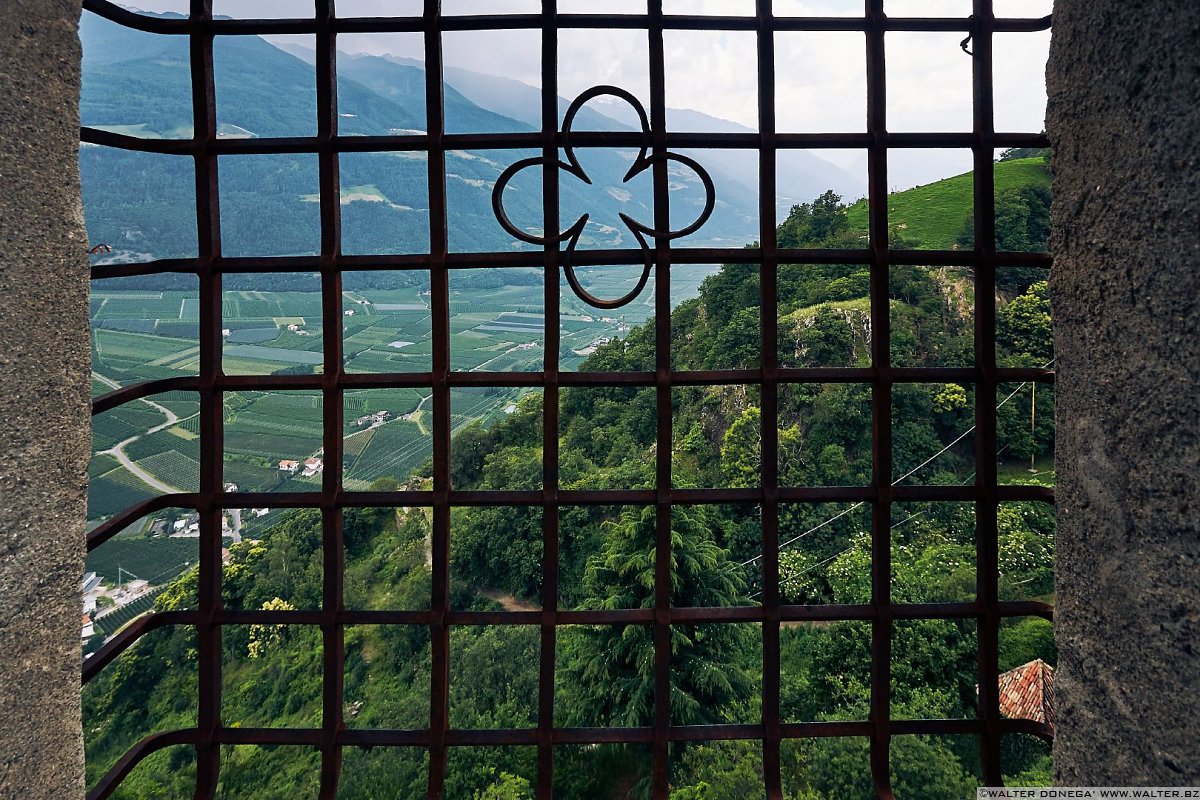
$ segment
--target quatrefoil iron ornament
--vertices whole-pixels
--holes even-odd
[[[637,98],[627,91],[615,86],[600,85],[587,90],[574,100],[565,114],[562,133],[562,145],[567,161],[543,156],[519,160],[504,170],[497,181],[492,194],[493,211],[502,227],[519,240],[539,246],[550,246],[568,242],[561,261],[565,276],[573,292],[586,303],[600,309],[610,310],[626,305],[638,296],[645,287],[654,265],[652,249],[647,239],[653,239],[656,245],[692,234],[705,224],[714,210],[716,198],[715,188],[710,175],[700,164],[690,157],[666,151],[650,155],[651,131],[647,113]],[[590,100],[606,95],[618,98],[628,103],[637,114],[641,128],[640,151],[621,181],[625,184],[657,163],[673,161],[692,169],[702,182],[707,197],[703,210],[691,224],[679,230],[660,231],[642,224],[624,213],[618,215],[639,243],[643,258],[643,270],[635,287],[624,296],[609,300],[594,296],[581,285],[572,266],[572,257],[590,216],[585,213],[564,231],[554,235],[540,236],[526,232],[511,222],[504,208],[504,192],[511,180],[526,167],[554,165],[591,186],[592,181],[576,157],[571,141],[572,125],[579,110]]]

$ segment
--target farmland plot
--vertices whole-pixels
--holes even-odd
[[[347,479],[368,484],[377,478],[388,477],[403,481],[413,469],[432,456],[432,438],[414,422],[400,420],[385,424],[375,429],[368,442],[346,472]]]
[[[198,556],[198,538],[116,536],[89,553],[87,558],[86,569],[95,572],[110,584],[116,584],[118,577],[118,567],[138,578],[158,584],[172,577],[171,572],[182,571],[183,566],[196,563]],[[123,579],[128,580],[130,575],[126,574]]]

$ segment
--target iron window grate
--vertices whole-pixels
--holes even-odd
[[[214,20],[211,0],[192,0],[187,19],[149,18],[102,0],[84,0],[84,9],[125,26],[189,40],[194,132],[188,140],[147,140],[84,127],[83,142],[194,158],[199,257],[93,267],[92,278],[175,272],[198,275],[201,307],[199,376],[130,385],[94,400],[93,415],[150,394],[178,388],[198,392],[202,411],[200,491],[141,502],[90,533],[89,552],[141,517],[170,506],[196,509],[201,523],[198,608],[144,616],[103,647],[82,668],[85,683],[141,636],[164,625],[194,625],[199,635],[198,727],[152,735],[133,747],[88,794],[107,798],[142,757],[167,746],[185,744],[197,748],[197,798],[215,795],[222,744],[293,744],[321,749],[321,797],[335,796],[343,748],[357,746],[419,747],[429,751],[429,797],[442,797],[448,748],[467,745],[533,745],[538,751],[537,797],[553,796],[553,747],[566,744],[645,743],[653,749],[652,795],[668,796],[668,743],[699,740],[761,740],[766,797],[781,798],[780,742],[803,737],[868,737],[877,796],[889,798],[890,737],[918,734],[978,735],[984,779],[1000,784],[999,739],[1005,733],[1049,734],[1035,722],[1001,719],[998,702],[997,630],[1003,617],[1053,615],[1047,603],[999,600],[996,505],[1011,500],[1054,501],[1050,489],[997,485],[995,389],[1005,381],[1054,382],[1051,370],[998,368],[994,349],[996,267],[1049,267],[1048,255],[996,252],[992,155],[997,147],[1047,147],[1044,134],[994,132],[992,124],[992,36],[997,32],[1047,30],[1051,19],[995,19],[991,0],[974,0],[971,18],[887,18],[882,0],[865,0],[862,17],[774,17],[771,0],[758,0],[753,17],[664,15],[661,0],[650,0],[646,15],[558,14],[552,0],[537,14],[442,16],[438,0],[426,0],[421,17],[337,18],[333,0],[316,0],[312,19]],[[562,143],[557,106],[558,31],[565,28],[634,29],[649,36],[651,154],[682,147],[755,149],[759,157],[760,240],[756,248],[672,250],[667,241],[652,239],[656,354],[655,372],[597,373],[559,372],[557,361],[534,373],[466,373],[450,369],[449,278],[451,270],[544,266],[546,320],[558,321],[561,253],[556,243],[537,252],[459,253],[448,249],[445,157],[449,150],[533,148],[555,163]],[[653,505],[657,511],[655,608],[622,610],[471,611],[452,608],[449,591],[450,513],[455,506],[536,506],[543,510],[543,597],[558,597],[559,509],[573,505]],[[222,276],[227,273],[320,272],[323,319],[340,322],[343,270],[428,270],[433,314],[433,367],[428,373],[346,374],[340,336],[325,336],[321,375],[230,376],[221,371]],[[320,626],[324,645],[323,724],[314,730],[225,727],[220,717],[222,627],[264,623]],[[315,34],[318,124],[314,137],[237,139],[217,138],[213,57],[215,36],[285,33]],[[264,505],[321,509],[325,590],[320,611],[242,611],[221,606],[221,511]],[[250,389],[316,389],[322,393],[325,468],[320,492],[257,494],[222,491],[223,392]],[[554,726],[555,633],[564,624],[644,623],[654,626],[655,724],[642,728],[563,728]],[[222,255],[218,187],[219,155],[315,153],[319,164],[321,248],[316,256],[235,258]],[[541,32],[542,129],[531,134],[446,134],[442,77],[443,32],[527,27]],[[653,386],[657,419],[656,489],[623,491],[561,490],[558,479],[558,398],[562,386]],[[867,368],[786,368],[777,364],[777,267],[792,262],[823,264],[870,263],[872,365]],[[871,384],[873,480],[860,487],[779,487],[777,405],[781,385],[818,382]],[[781,502],[861,501],[872,506],[872,600],[860,606],[783,605],[779,592],[778,515]],[[450,479],[450,389],[467,386],[540,387],[544,393],[542,491],[462,491]],[[670,267],[690,263],[754,263],[760,268],[761,366],[757,369],[674,371],[670,355]],[[757,34],[759,133],[677,133],[666,130],[663,34],[668,30],[741,30]],[[760,622],[763,662],[761,725],[672,726],[667,703],[671,623]],[[762,514],[762,603],[754,608],[672,608],[668,588],[671,508],[702,503],[758,504]],[[448,717],[450,627],[469,624],[539,626],[541,641],[537,729],[489,731],[453,729]],[[797,251],[779,247],[775,231],[776,159],[781,150],[860,147],[868,153],[870,249]],[[774,116],[775,33],[783,31],[854,31],[866,34],[867,133],[778,134]],[[433,387],[433,490],[359,493],[345,490],[342,481],[343,394],[350,389]],[[760,386],[763,452],[760,489],[672,489],[672,387],[725,384]],[[343,508],[429,506],[433,515],[433,596],[429,611],[357,611],[344,608]],[[359,624],[428,625],[433,657],[430,724],[425,730],[350,730],[343,723],[344,627]],[[861,620],[872,624],[870,717],[865,721],[785,723],[780,718],[780,624],[808,620]],[[418,32],[425,38],[427,134],[388,136],[338,136],[336,42],[339,33]],[[418,255],[342,255],[338,158],[343,152],[418,151],[428,153],[429,253]],[[888,149],[968,147],[974,156],[974,250],[913,252],[889,250],[886,198]],[[893,621],[933,618],[977,621],[981,716],[970,720],[892,720],[890,713],[890,643]],[[884,37],[887,31],[960,31],[973,42],[973,131],[969,133],[887,133]],[[894,501],[974,501],[977,521],[977,590],[974,602],[901,604],[891,602],[889,526]],[[976,482],[961,487],[892,486],[891,407],[892,385],[905,382],[976,383]],[[975,367],[903,368],[891,366],[888,268],[904,264],[965,266],[975,268]],[[639,133],[579,132],[571,140],[576,147],[637,146]],[[544,230],[559,230],[557,169],[543,170]],[[642,263],[642,251],[575,251],[574,265]],[[652,168],[657,228],[668,227],[666,163]],[[545,351],[558,353],[559,325],[547,323]]]

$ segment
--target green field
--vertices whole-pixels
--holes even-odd
[[[225,408],[225,453],[265,459],[272,470],[281,459],[302,460],[315,454],[321,448],[322,430],[322,401],[318,392],[243,392],[227,394]]]
[[[954,249],[956,241],[972,211],[974,184],[973,173],[966,173],[888,196],[889,228],[902,227],[899,232],[919,249]],[[995,189],[997,194],[1011,188],[1029,186],[1050,186],[1050,170],[1042,158],[1025,158],[994,163]],[[848,209],[848,218],[852,228],[865,230],[869,227],[867,202],[864,198]]]
[[[415,422],[399,421],[383,425],[373,431],[367,444],[346,472],[346,480],[369,483],[375,479],[388,476],[402,481],[416,467],[432,455],[432,439],[428,434],[424,434]]]
[[[94,456],[89,479],[88,514],[89,520],[109,517],[137,503],[155,496],[156,492],[146,485],[108,456]],[[103,469],[110,464],[111,468]]]
[[[106,584],[115,585],[118,580],[118,567],[125,571],[124,580],[129,580],[131,575],[158,584],[182,571],[185,564],[194,564],[198,557],[198,538],[173,538],[164,536],[152,538],[118,536],[106,542],[88,555],[86,565],[87,571],[93,571],[103,578]]]
[[[157,592],[148,592],[148,593],[97,620],[95,624],[96,632],[101,636],[96,638],[108,637],[116,633],[125,625],[137,617],[152,610]]]
[[[340,331],[347,373],[427,373],[433,370],[432,323],[428,276],[417,273],[350,273],[345,274],[341,320],[324,320],[320,291],[225,291],[222,300],[222,372],[233,376],[323,372],[324,335]],[[610,316],[583,303],[564,285],[561,289],[560,352],[546,353],[542,269],[489,269],[454,271],[450,277],[450,363],[453,370],[494,372],[539,371],[550,361],[565,370],[577,368],[588,348],[601,337],[617,337],[653,315],[653,279],[638,300]],[[117,282],[95,281],[91,300],[93,397],[141,381],[198,375],[199,369],[198,291],[125,290]],[[278,461],[316,456],[322,447],[322,401],[318,392],[229,392],[224,399],[224,479],[245,491],[311,491],[319,486],[319,476],[306,479],[279,471]],[[345,393],[345,477],[348,488],[363,489],[376,477],[404,477],[430,456],[432,420],[428,404],[417,420],[402,420],[430,395],[430,390],[356,390]],[[125,441],[125,455],[158,480],[184,491],[198,490],[200,469],[199,402],[195,392],[175,392],[148,398],[179,416],[178,424],[148,436],[145,432],[168,421],[162,410],[137,400],[94,418],[93,447],[97,454]],[[92,463],[89,520],[97,522],[158,493],[110,456],[95,455]],[[452,429],[474,422],[497,420],[520,393],[515,390],[456,390],[452,392]],[[580,268],[580,281],[599,296],[614,297],[627,292],[641,269],[635,266]],[[672,295],[676,302],[695,296],[701,281],[717,267],[680,265],[672,271]],[[380,409],[391,412],[391,422],[366,432],[351,423]]]

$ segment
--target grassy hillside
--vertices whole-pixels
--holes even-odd
[[[904,226],[899,232],[921,249],[952,249],[973,207],[973,173],[969,172],[930,184],[891,194],[889,198],[889,227]],[[995,163],[995,184],[997,193],[1029,186],[1050,187],[1050,171],[1043,158],[1025,158]],[[848,208],[848,218],[851,228],[868,229],[868,204],[864,198]]]

